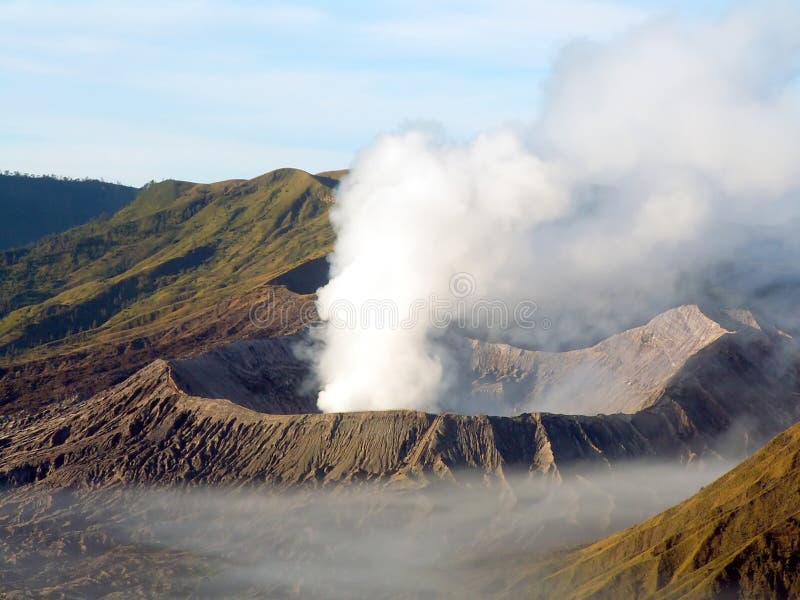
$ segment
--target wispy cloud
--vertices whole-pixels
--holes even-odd
[[[290,3],[227,2],[204,0],[154,1],[133,2],[88,0],[69,0],[62,2],[47,1],[34,3],[18,0],[4,3],[3,9],[0,13],[0,24],[26,26],[35,22],[40,27],[69,28],[74,31],[87,31],[100,27],[115,33],[124,32],[134,35],[151,33],[155,30],[176,27],[186,29],[237,25],[245,27],[267,26],[276,27],[308,26],[320,23],[325,13],[318,8]]]
[[[436,54],[490,61],[502,60],[505,64],[540,65],[551,58],[551,54],[566,42],[576,38],[588,37],[602,39],[620,33],[652,16],[652,12],[634,6],[587,0],[569,0],[557,3],[542,1],[525,2],[511,1],[473,3],[471,10],[455,12],[451,9],[430,14],[404,15],[374,22],[366,25],[369,32],[389,42],[414,53]]]
[[[309,154],[299,161],[313,170],[320,155],[343,161],[325,168],[344,167],[354,153],[378,134],[408,120],[439,120],[457,137],[468,137],[480,129],[515,119],[530,119],[536,112],[539,86],[556,51],[574,39],[612,37],[664,9],[602,0],[570,0],[560,4],[511,0],[428,3],[387,1],[368,5],[353,2],[261,3],[246,1],[101,2],[97,0],[71,0],[32,3],[10,0],[0,9],[0,84],[6,92],[0,96],[0,107],[7,123],[0,128],[0,161],[12,168],[49,172],[60,167],[43,163],[55,147],[67,147],[76,140],[55,138],[60,127],[45,129],[44,123],[84,121],[89,129],[102,118],[127,124],[131,131],[154,131],[184,138],[184,150],[178,158],[151,144],[150,155],[175,168],[174,177],[208,179],[197,153],[199,137],[212,144],[220,130],[246,144],[264,144],[265,148],[307,147]],[[82,164],[70,157],[70,175],[128,177],[133,184],[154,177],[152,167],[127,166],[125,171],[97,172],[108,166],[102,151],[95,157],[87,149]],[[12,122],[18,138],[49,140],[48,145],[29,152],[17,147],[4,132]],[[251,164],[251,158],[234,152],[220,159],[217,171],[241,172],[241,164]],[[251,174],[287,164],[293,155],[260,163]],[[108,139],[103,131],[84,130],[80,138]]]

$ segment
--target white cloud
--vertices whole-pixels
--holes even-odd
[[[169,131],[188,140],[219,129],[249,141],[268,140],[264,148],[303,145],[319,155],[332,152],[348,158],[377,134],[410,119],[441,120],[455,136],[464,139],[484,128],[534,116],[538,101],[537,83],[552,52],[575,37],[606,39],[646,17],[651,10],[598,0],[571,0],[565,3],[507,1],[455,3],[389,2],[366,6],[317,3],[266,3],[201,0],[124,2],[89,0],[30,2],[9,0],[0,9],[0,72],[12,93],[0,96],[0,111],[28,137],[53,136],[57,128],[45,133],[40,122],[45,116],[63,119],[102,117],[130,123],[132,130]],[[208,178],[190,147],[182,156],[181,172],[194,170],[194,178]],[[115,177],[124,174],[96,172],[106,157],[86,154],[82,174]],[[27,154],[9,148],[0,157],[21,170],[35,167],[21,162]],[[165,164],[177,164],[175,156],[162,156]],[[102,132],[85,131],[84,135],[102,137]],[[39,147],[42,156],[51,154],[48,148]]]
[[[507,67],[522,65],[543,66],[560,47],[576,38],[604,39],[619,34],[651,17],[652,12],[629,5],[587,0],[571,0],[556,3],[540,0],[530,2],[504,0],[495,2],[474,2],[465,11],[460,4],[456,9],[451,4],[441,11],[432,6],[428,15],[421,9],[417,15],[380,20],[366,26],[367,31],[414,54],[461,56],[488,62],[501,58]]]

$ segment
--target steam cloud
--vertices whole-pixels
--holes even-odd
[[[542,348],[586,344],[686,299],[694,281],[742,245],[742,230],[732,223],[773,225],[795,215],[794,195],[800,185],[800,116],[796,75],[800,57],[800,11],[789,3],[739,7],[717,22],[656,21],[606,45],[579,42],[564,50],[548,83],[541,118],[528,129],[501,129],[483,133],[469,143],[453,143],[431,131],[413,130],[384,136],[359,155],[330,215],[338,236],[329,284],[319,290],[318,310],[325,321],[317,369],[323,388],[317,404],[324,411],[401,408],[439,410],[458,406],[453,394],[454,360],[444,329],[436,326],[429,311],[414,311],[421,299],[453,297],[450,282],[455,273],[469,273],[477,288],[465,301],[489,298],[512,304],[524,299],[536,301],[539,316],[552,318],[553,328],[498,332],[487,326],[482,333]],[[415,315],[398,327],[375,324],[358,310],[350,327],[331,325],[338,309],[391,299],[402,318]]]

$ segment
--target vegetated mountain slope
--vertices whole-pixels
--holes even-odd
[[[299,296],[280,286],[264,285],[248,293],[220,301],[216,306],[196,309],[188,314],[159,320],[147,327],[141,327],[106,342],[97,342],[44,357],[17,361],[0,368],[0,414],[25,409],[31,410],[54,401],[86,399],[96,393],[120,382],[158,357],[192,357],[230,341],[293,334],[315,319],[313,299],[307,296]]]
[[[800,596],[800,425],[795,425],[777,437],[749,459],[689,499],[643,523],[574,552],[537,565],[515,582],[509,591],[509,597],[636,598],[784,598]]]
[[[95,180],[74,180],[43,176],[39,177],[7,173],[0,175],[0,249],[22,246],[49,234],[57,233],[99,217],[104,214],[109,215],[117,211],[134,198],[138,192],[137,188]]]
[[[456,478],[466,470],[502,480],[508,470],[560,476],[575,470],[603,468],[625,461],[654,458],[678,464],[703,459],[740,458],[783,429],[800,419],[800,358],[794,341],[782,334],[743,326],[740,331],[726,334],[689,359],[653,405],[636,413],[590,416],[537,413],[508,418],[399,411],[337,414],[263,414],[242,405],[273,413],[307,413],[313,410],[314,393],[303,387],[303,365],[294,361],[288,342],[275,338],[217,350],[189,361],[156,361],[121,384],[86,401],[49,406],[41,411],[8,414],[1,427],[0,479],[13,484],[43,480],[58,484],[116,481],[172,482],[179,481],[220,482],[266,481],[287,484],[376,480],[412,481]],[[208,400],[196,394],[228,397]]]
[[[296,265],[328,252],[333,238],[327,219],[327,202],[332,189],[305,172],[285,168],[248,181],[234,181],[203,185],[167,182],[148,187],[138,199],[107,221],[93,223],[50,239],[19,252],[6,253],[1,294],[0,352],[22,352],[48,342],[84,342],[88,339],[107,339],[113,334],[149,324],[167,314],[180,314],[183,309],[210,306],[221,298],[230,298],[234,286],[239,293],[248,291]]]
[[[318,177],[299,170],[283,169],[246,181],[231,181],[205,185],[169,181],[147,186],[135,200],[109,219],[94,222],[44,240],[29,247],[4,253],[0,265],[0,352],[0,405],[37,391],[33,376],[60,370],[58,364],[67,363],[67,371],[86,357],[103,371],[107,362],[123,368],[112,379],[114,383],[158,356],[179,356],[191,340],[184,339],[179,354],[172,353],[166,336],[189,330],[202,334],[198,344],[213,339],[230,341],[237,332],[227,336],[221,329],[243,321],[250,308],[241,299],[263,304],[273,292],[263,286],[276,276],[330,252],[333,236],[326,214],[336,180],[329,175]],[[258,323],[272,332],[292,333],[300,322],[297,306],[277,315],[274,323]],[[143,346],[168,353],[141,352]],[[229,315],[226,308],[234,305],[236,315]],[[118,351],[124,359],[113,358]]]
[[[478,377],[473,386],[474,393],[485,402],[496,404],[511,415],[534,410],[564,413],[584,414],[621,412],[633,413],[655,403],[669,381],[693,356],[730,331],[706,315],[695,304],[669,310],[657,316],[645,325],[619,333],[589,348],[560,352],[547,352],[523,350],[506,344],[471,342],[471,368]],[[734,313],[721,320],[734,329],[742,326],[732,318],[741,315]],[[750,322],[757,327],[751,316]]]

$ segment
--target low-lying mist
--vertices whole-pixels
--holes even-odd
[[[793,2],[743,3],[715,22],[665,19],[647,24],[605,44],[577,41],[562,52],[548,81],[540,118],[530,126],[511,126],[486,132],[463,144],[433,131],[416,129],[383,136],[357,157],[330,213],[338,237],[331,261],[332,280],[317,293],[324,326],[315,368],[323,387],[317,404],[325,411],[401,408],[439,410],[456,383],[453,359],[442,334],[454,327],[480,331],[482,336],[545,349],[585,346],[630,325],[641,324],[663,309],[687,302],[711,302],[728,307],[773,310],[787,304],[769,291],[800,281],[797,267],[784,270],[798,255],[795,237],[800,169],[800,109],[797,74],[800,63],[800,9]],[[500,323],[486,311],[471,320],[479,303],[500,303],[510,318]],[[388,320],[375,318],[375,307],[393,312]]]
[[[543,553],[584,543],[639,521],[693,493],[725,470],[720,463],[682,467],[637,463],[622,470],[567,477],[561,482],[513,473],[504,483],[476,480],[461,486],[440,482],[422,489],[394,489],[372,483],[343,488],[282,492],[260,488],[115,488],[102,490],[6,491],[0,499],[0,521],[5,529],[0,544],[0,583],[7,592],[19,588],[38,594],[57,589],[67,595],[87,596],[114,591],[160,596],[342,598],[421,597],[463,594],[473,597],[500,593],[514,573],[535,561]]]

